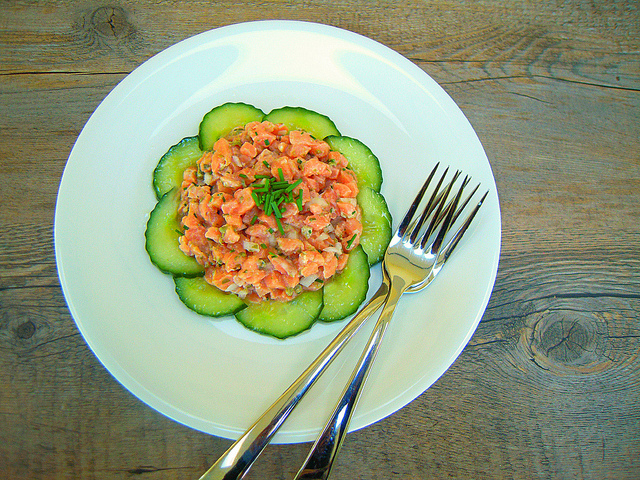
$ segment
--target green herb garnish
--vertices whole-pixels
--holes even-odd
[[[299,179],[292,183],[285,180],[282,168],[278,168],[278,172],[280,179],[264,175],[256,175],[256,182],[250,185],[252,189],[251,195],[256,205],[264,211],[268,215],[273,215],[277,221],[283,216],[285,210],[281,210],[281,205],[286,202],[295,203],[299,211],[302,211],[302,190],[299,190],[297,198],[293,195],[292,191],[302,183],[302,179]],[[283,233],[283,229],[280,223],[277,228]]]

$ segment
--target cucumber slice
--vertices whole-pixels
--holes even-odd
[[[178,188],[174,188],[165,194],[158,202],[150,215],[145,233],[145,247],[153,264],[166,273],[178,276],[195,276],[202,275],[204,271],[203,267],[193,258],[183,253],[179,248],[180,224],[177,217],[177,212],[180,199]]]
[[[176,292],[183,303],[189,308],[202,315],[218,317],[234,314],[247,306],[237,295],[226,293],[206,282],[204,277],[185,278],[183,277],[174,277],[175,286]]]
[[[328,117],[319,113],[300,107],[292,107],[288,106],[273,110],[265,116],[265,120],[275,123],[281,123],[287,126],[291,130],[303,130],[309,133],[316,139],[323,139],[328,136],[333,135],[339,136],[340,134],[332,120]]]
[[[369,265],[373,265],[381,261],[392,236],[392,229],[391,216],[386,202],[383,195],[368,187],[364,187],[358,194],[357,199],[362,211],[362,216],[363,232],[360,239],[360,244],[368,257]]]
[[[199,128],[200,150],[212,150],[215,143],[218,139],[227,135],[236,127],[242,127],[248,123],[255,121],[262,121],[265,115],[261,110],[251,105],[244,103],[226,103],[213,109],[204,116]]]
[[[283,339],[297,334],[311,327],[318,317],[323,306],[323,290],[302,293],[290,302],[266,301],[259,303],[250,304],[244,309],[235,314],[237,320],[253,331]]]
[[[379,193],[383,181],[382,170],[378,159],[369,148],[360,141],[351,137],[341,136],[330,136],[324,139],[329,145],[332,150],[340,152],[346,157],[349,162],[349,167],[355,172],[358,182],[358,189],[369,187]]]
[[[177,144],[171,147],[161,158],[153,173],[153,184],[157,199],[159,199],[170,190],[175,187],[179,187],[182,183],[184,170],[188,167],[194,165],[203,153],[199,146],[199,139],[196,135],[192,137],[186,137]]]
[[[370,273],[367,255],[362,248],[359,246],[350,253],[345,269],[324,286],[324,306],[319,316],[319,320],[329,322],[340,320],[356,312],[358,308],[366,298]]]

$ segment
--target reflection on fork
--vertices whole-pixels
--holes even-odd
[[[458,221],[478,189],[479,185],[462,200],[463,192],[470,180],[467,176],[451,195],[462,172],[457,172],[447,181],[448,167],[441,175],[424,207],[417,213],[425,195],[439,168],[439,163],[433,169],[411,205],[392,238],[383,260],[383,283],[370,301],[353,318],[319,356],[267,411],[218,460],[199,480],[229,480],[242,478],[304,395],[365,321],[384,304],[383,309],[357,365],[331,417],[315,443],[295,479],[326,479],[348,429],[350,419],[397,303],[403,293],[420,291],[431,283],[459,243],[486,198],[487,191],[462,220]]]

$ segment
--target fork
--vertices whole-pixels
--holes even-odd
[[[315,442],[303,465],[293,480],[323,480],[327,479],[348,429],[349,424],[371,367],[379,350],[381,342],[400,298],[406,292],[417,292],[427,287],[434,279],[468,228],[488,193],[484,195],[447,243],[443,243],[452,226],[477,190],[479,186],[460,204],[463,191],[469,181],[469,177],[465,178],[453,199],[446,201],[460,173],[456,172],[444,190],[439,190],[447,174],[447,168],[419,218],[413,217],[438,166],[437,164],[412,204],[390,242],[383,260],[383,282],[388,290],[382,311],[348,383],[329,420]],[[423,231],[426,221],[430,218],[430,222]]]
[[[356,368],[333,414],[295,478],[300,479],[326,479],[348,428],[349,422],[363,385],[399,298],[404,292],[417,292],[431,283],[461,239],[486,197],[487,191],[451,238],[444,242],[447,234],[479,187],[477,187],[460,203],[463,191],[470,179],[466,177],[453,199],[447,199],[460,174],[458,170],[445,187],[441,188],[448,171],[448,167],[441,177],[420,217],[416,219],[416,212],[440,164],[436,164],[406,214],[392,238],[383,260],[383,282],[371,299],[351,320],[305,371],[300,376],[225,453],[198,480],[237,480],[243,477],[302,398],[368,318],[385,305]],[[421,230],[430,219],[425,232]]]

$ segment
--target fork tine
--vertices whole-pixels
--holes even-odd
[[[452,208],[455,209],[455,205],[452,205],[452,202],[447,203],[447,200],[455,182],[461,173],[460,171],[456,171],[453,178],[440,193],[439,198],[440,198],[436,210],[428,227],[422,236],[421,247],[423,250],[427,240],[433,233],[446,215]],[[464,185],[460,188],[464,188]]]
[[[404,217],[397,230],[397,234],[400,238],[404,236],[407,228],[411,221],[415,212],[421,201],[428,186],[440,164],[439,161],[433,169],[418,193],[415,198],[413,202]]]
[[[487,191],[467,217],[464,222],[456,232],[451,239],[443,248],[439,255],[439,263],[446,261],[456,247],[484,202],[489,192]],[[470,196],[466,200],[465,205],[470,200]],[[473,193],[478,189],[479,185],[477,186]]]
[[[470,194],[469,194],[458,208],[455,215],[454,214],[453,223],[455,223],[459,216],[466,207],[471,199],[480,187],[479,183]]]
[[[447,213],[436,237],[431,246],[431,252],[436,253],[439,251],[445,236],[448,232],[453,222],[453,218],[464,189],[464,183],[458,190],[454,198],[451,203]],[[428,235],[423,236],[421,243],[421,248],[424,249],[431,234],[432,233],[427,231]],[[444,197],[446,199],[448,196],[452,186],[451,183]],[[436,226],[433,221],[431,225],[435,230]],[[437,218],[440,212],[434,217]]]
[[[460,174],[459,170],[455,173],[453,178],[444,189],[440,188],[448,172],[448,167],[443,174],[432,195],[419,220],[413,225],[412,232],[410,239],[410,243],[413,244],[417,239],[420,231],[426,220],[433,212],[435,207],[436,211],[433,218],[436,219],[441,215],[442,207],[448,195],[452,185],[457,179]],[[428,228],[433,232],[432,226],[434,226],[433,219]]]
[[[459,205],[453,218],[451,223],[455,223],[460,214],[464,209],[469,200],[473,195],[474,192],[478,189],[479,185],[478,185],[471,194],[469,194],[463,203]],[[454,199],[451,199],[447,204],[441,213],[439,218],[436,223],[436,224],[440,223],[448,212],[452,205]],[[467,175],[463,181],[461,188],[466,188],[471,179],[471,177]]]

